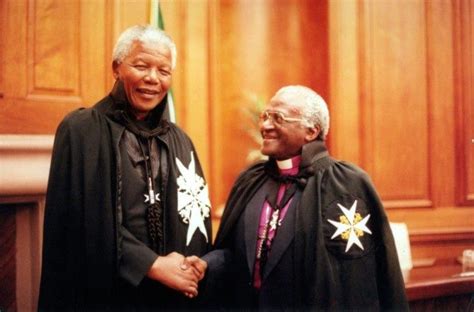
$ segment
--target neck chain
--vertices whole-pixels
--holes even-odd
[[[281,200],[277,203],[278,192],[278,188],[274,191],[272,195],[267,195],[266,200],[270,206],[272,212],[265,225],[262,237],[258,237],[261,239],[258,247],[256,257],[260,262],[260,276],[263,276],[263,270],[268,259],[268,255],[271,248],[272,240],[269,236],[270,229],[274,231],[274,238],[276,235],[278,229],[281,225],[280,215],[283,208],[287,205],[290,200],[294,195],[297,189],[296,183],[290,183],[286,188],[285,192]]]

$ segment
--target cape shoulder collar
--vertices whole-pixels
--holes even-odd
[[[330,156],[324,141],[317,140],[309,143],[303,146],[302,153],[302,160],[300,166],[300,170],[307,170],[308,168],[312,168],[312,171],[316,172],[327,168],[333,164],[334,160]]]

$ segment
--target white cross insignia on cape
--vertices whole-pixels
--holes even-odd
[[[186,246],[188,246],[197,228],[205,237],[208,242],[208,237],[204,222],[205,218],[209,218],[211,205],[208,194],[208,188],[203,178],[195,173],[195,163],[193,153],[191,151],[191,160],[188,168],[187,169],[177,157],[176,162],[180,175],[177,179],[177,183],[178,187],[177,192],[178,205],[177,206],[178,212],[185,224],[189,224],[186,239]]]
[[[363,233],[373,234],[370,230],[366,225],[366,224],[370,217],[370,214],[369,214],[363,218],[360,213],[356,213],[357,200],[355,200],[350,209],[345,208],[345,207],[338,203],[337,205],[341,210],[344,214],[339,216],[339,222],[328,219],[329,223],[336,227],[336,230],[330,239],[333,239],[340,235],[343,240],[347,240],[347,244],[345,250],[346,254],[353,244],[364,250],[364,248],[359,238],[365,234]]]

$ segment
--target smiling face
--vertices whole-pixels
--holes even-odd
[[[131,110],[138,120],[144,119],[148,114],[152,110],[159,104],[166,95],[171,85],[172,70],[171,53],[165,45],[148,44],[137,41],[133,43],[129,55],[120,63],[114,63],[113,66],[114,77],[123,82],[128,101],[131,106]]]
[[[307,143],[316,139],[319,130],[314,127],[307,127],[302,121],[294,121],[282,122],[280,126],[272,120],[272,118],[260,121],[260,129],[263,140],[261,150],[262,154],[272,157],[278,160],[285,160],[300,154],[303,146]],[[300,100],[296,97],[290,98],[276,94],[266,106],[264,110],[279,112],[288,118],[301,119],[301,112],[298,105],[294,105]]]

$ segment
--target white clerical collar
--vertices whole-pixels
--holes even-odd
[[[301,156],[299,155],[285,160],[277,160],[277,165],[280,170],[285,170],[292,169],[299,166],[299,164],[301,160]]]
[[[291,157],[290,159],[282,160],[277,160],[277,164],[279,169],[283,170],[287,169],[291,169],[293,167],[293,163]]]

